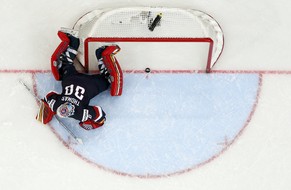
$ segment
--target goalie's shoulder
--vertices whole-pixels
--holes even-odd
[[[50,91],[44,98],[44,100],[54,112],[56,109],[55,103],[56,103],[58,96],[60,96],[57,92],[53,91]]]
[[[47,101],[51,99],[54,99],[58,96],[60,95],[58,93],[54,91],[50,91],[45,97],[45,101]]]

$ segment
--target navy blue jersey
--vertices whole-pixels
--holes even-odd
[[[77,72],[72,64],[68,64],[64,69],[64,73],[62,81],[62,93],[58,94],[54,92],[52,92],[47,95],[45,100],[53,111],[56,112],[58,107],[66,102],[70,102],[74,107],[74,113],[70,117],[71,117],[82,122],[90,119],[96,121],[100,119],[105,114],[103,110],[98,106],[89,106],[90,100],[100,93],[104,91],[108,88],[110,84],[106,78],[102,75],[97,74],[95,75],[90,75],[84,74]]]
[[[43,123],[47,123],[51,120],[53,115],[56,114],[60,117],[64,118],[69,117],[73,118],[79,121],[80,126],[86,130],[95,129],[103,125],[106,119],[104,112],[100,106],[89,106],[90,100],[100,93],[109,88],[111,80],[109,79],[110,75],[103,63],[99,62],[98,67],[101,74],[89,75],[78,72],[74,66],[74,61],[77,55],[80,42],[78,38],[70,34],[59,30],[58,34],[62,41],[55,51],[51,59],[52,69],[55,78],[62,81],[62,91],[60,95],[55,92],[51,92],[47,94],[39,111],[39,117]],[[51,117],[47,117],[43,120],[42,116],[46,114],[45,108],[50,109],[49,111]],[[102,53],[105,47],[101,47],[99,51],[98,55]],[[67,49],[63,51],[64,47]]]

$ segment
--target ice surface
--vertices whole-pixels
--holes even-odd
[[[73,119],[62,121],[83,140],[84,145],[71,147],[86,159],[110,169],[131,175],[167,175],[196,167],[212,159],[222,152],[229,144],[222,144],[227,137],[228,143],[232,142],[244,128],[256,104],[260,86],[258,74],[215,74],[211,75],[203,74],[164,74],[124,74],[124,90],[121,97],[111,97],[108,91],[96,97],[91,101],[91,105],[101,105],[107,114],[106,126],[94,131],[86,131],[78,127],[78,122]],[[51,90],[61,92],[60,82],[55,82],[54,77],[50,74],[37,74],[35,78],[37,89],[39,89],[38,96],[43,97]],[[68,133],[54,120],[51,125],[61,137],[65,143],[69,144],[72,140],[68,139]]]
[[[0,146],[1,150],[0,163],[0,189],[111,189],[232,189],[270,189],[290,190],[291,163],[290,139],[291,91],[290,87],[291,59],[290,48],[291,40],[289,36],[291,25],[289,20],[291,4],[286,0],[277,2],[268,0],[241,1],[237,2],[229,1],[145,1],[92,1],[59,1],[53,0],[45,2],[31,0],[28,7],[27,1],[2,1],[0,9],[1,25],[0,85],[1,89]],[[109,106],[127,102],[121,97],[122,101],[106,96],[106,92],[96,99],[96,104],[100,104],[109,112],[113,112],[108,117],[108,126],[82,135],[87,142],[86,148],[68,142],[68,137],[61,127],[54,129],[55,124],[45,127],[34,119],[38,104],[18,81],[19,77],[25,80],[40,96],[46,93],[49,88],[58,89],[58,83],[35,80],[41,76],[46,77],[50,68],[49,61],[52,52],[59,42],[55,32],[62,26],[71,27],[82,14],[97,8],[131,6],[147,6],[149,5],[200,9],[213,16],[221,25],[225,34],[225,49],[214,69],[222,72],[209,75],[191,75],[192,79],[185,80],[187,88],[191,83],[193,97],[187,98],[185,104],[179,105],[173,99],[172,88],[159,89],[156,82],[161,83],[163,75],[155,75],[146,80],[143,75],[126,75],[126,84],[132,87],[124,91],[136,104],[129,105],[137,118],[139,113],[136,106],[144,107],[144,110],[154,110],[156,104],[160,108],[163,101],[166,106],[163,111],[169,120],[170,115],[165,108],[181,108],[200,115],[189,120],[191,124],[205,121],[204,115],[209,116],[208,107],[219,110],[212,112],[209,123],[222,119],[217,125],[221,130],[217,133],[207,133],[194,127],[190,128],[183,124],[183,130],[177,130],[174,120],[169,123],[154,120],[153,125],[149,125],[149,130],[144,129],[144,122],[140,122],[141,127],[137,130],[135,117],[129,122],[120,116],[117,122],[117,111]],[[219,151],[225,146],[229,147],[215,159],[189,171],[186,169],[192,167]],[[242,133],[238,134],[242,121],[246,121],[256,98],[259,99],[250,121]],[[185,171],[167,178],[162,176],[150,180],[144,176],[146,172],[153,175],[166,174],[181,170]],[[222,103],[229,103],[228,113],[220,116]],[[151,95],[150,91],[154,88],[160,90],[161,98],[168,94],[167,98],[158,99],[156,94]],[[87,163],[97,158],[91,155],[93,148],[98,154],[96,167]],[[34,81],[46,82],[45,89],[35,88]],[[137,90],[143,88],[146,97],[141,93],[131,94],[134,84]],[[215,144],[216,150],[202,149],[210,143]],[[200,149],[191,149],[195,144],[190,138],[200,142]],[[152,144],[169,145],[173,148],[160,149]],[[240,136],[231,146],[227,146],[236,133]],[[78,151],[82,151],[88,158],[80,159]],[[124,176],[126,174],[139,174],[141,178]],[[147,152],[138,151],[143,144],[147,147]],[[195,101],[196,106],[191,108],[189,101]],[[115,126],[114,122],[126,123],[126,125]],[[157,130],[156,126],[171,126]],[[224,132],[231,134],[228,138],[223,137]],[[154,158],[162,158],[167,162],[161,162]],[[81,128],[75,128],[76,132],[82,132]],[[179,79],[189,75],[179,75]],[[261,90],[257,98],[258,86]],[[167,150],[171,150],[168,155],[164,154]],[[181,90],[174,93],[186,93]],[[221,93],[226,96],[214,96]],[[192,157],[193,153],[199,157]],[[208,91],[211,87],[212,94]],[[143,143],[145,139],[148,143]],[[204,102],[207,106],[203,107]]]

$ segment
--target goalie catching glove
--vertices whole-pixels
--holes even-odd
[[[51,121],[52,118],[55,114],[56,113],[52,111],[47,103],[47,101],[46,103],[43,99],[40,101],[40,105],[38,113],[36,117],[37,120],[44,124],[46,124]]]

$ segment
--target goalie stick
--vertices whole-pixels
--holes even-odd
[[[55,115],[55,117],[58,123],[70,134],[77,143],[82,144],[83,144],[83,143],[82,139],[77,137],[65,124],[61,121],[57,115]],[[32,96],[39,102],[41,101],[41,99],[33,93],[31,89],[29,88],[25,82],[19,79],[19,83],[21,83]]]

